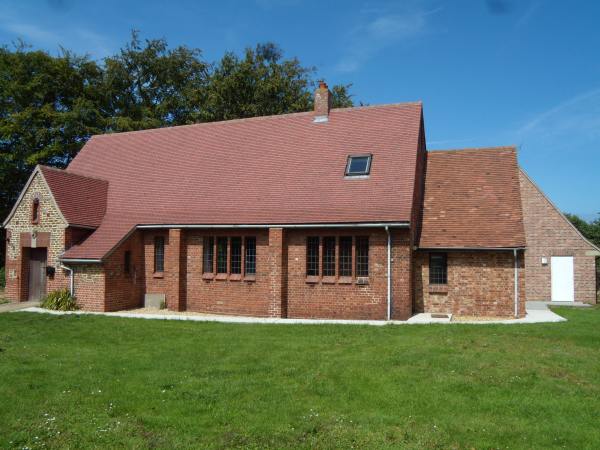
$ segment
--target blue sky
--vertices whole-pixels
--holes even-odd
[[[278,43],[288,56],[297,56],[304,65],[314,65],[329,84],[352,83],[355,100],[371,104],[423,100],[428,147],[432,149],[487,146],[517,144],[520,164],[562,210],[580,214],[589,219],[599,217],[600,209],[600,26],[600,1],[508,0],[435,1],[431,0],[380,1],[222,0],[217,2],[183,1],[145,1],[5,0],[0,3],[0,42],[8,45],[20,37],[35,47],[57,52],[60,45],[99,59],[118,50],[129,37],[131,29],[140,29],[143,37],[165,37],[171,45],[184,44],[202,49],[205,59],[216,60],[227,50],[240,51],[259,42],[272,41]]]

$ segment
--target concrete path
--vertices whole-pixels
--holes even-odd
[[[28,301],[26,302],[20,302],[0,304],[0,313],[21,310],[39,306],[40,301]]]
[[[548,306],[563,306],[568,307],[587,308],[592,306],[586,303],[578,302],[564,302],[542,301],[528,301],[526,306],[529,311],[529,309],[538,310],[544,310],[548,308]]]
[[[29,307],[21,311],[61,315],[75,314],[90,315],[102,315],[112,317],[134,318],[143,319],[174,320],[229,323],[264,324],[342,324],[363,325],[382,326],[390,324],[399,325],[426,324],[440,323],[449,324],[475,324],[479,325],[494,324],[521,324],[562,322],[567,320],[546,308],[542,309],[527,309],[526,318],[488,321],[469,321],[453,322],[448,318],[431,317],[429,313],[418,314],[406,321],[357,320],[306,319],[262,318],[205,314],[181,313],[172,312],[164,313],[151,313],[113,312],[108,313],[77,311],[52,311],[36,307]]]

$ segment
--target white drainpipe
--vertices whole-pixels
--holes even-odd
[[[388,226],[384,226],[387,234],[387,321],[391,320],[391,234]]]
[[[518,318],[519,303],[518,284],[518,260],[517,249],[514,249],[514,305],[514,310],[515,318]]]
[[[69,288],[71,296],[74,296],[74,269],[71,268],[62,264],[61,263],[61,267],[66,270],[70,272],[70,286]]]

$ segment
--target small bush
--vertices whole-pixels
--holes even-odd
[[[63,290],[54,291],[50,293],[43,299],[41,303],[41,307],[52,310],[67,311],[71,311],[79,309],[76,303],[76,298],[71,295],[68,289],[61,289]]]
[[[5,268],[3,267],[1,268],[0,269],[0,288],[5,288],[5,282],[6,284],[5,275]]]

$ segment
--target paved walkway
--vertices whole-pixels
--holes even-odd
[[[587,308],[592,305],[581,302],[564,302],[542,301],[527,301],[527,309],[543,310],[548,308],[548,306],[563,306],[568,307]]]
[[[13,311],[21,310],[39,306],[40,301],[29,301],[25,302],[21,302],[11,303],[0,304],[0,313],[6,312]]]
[[[429,313],[418,314],[406,321],[357,320],[306,319],[263,318],[215,315],[210,314],[178,313],[174,312],[162,313],[158,312],[154,313],[114,312],[105,313],[99,312],[71,311],[52,311],[33,306],[22,310],[24,311],[60,315],[76,314],[91,315],[102,315],[106,316],[144,319],[175,320],[206,322],[261,324],[344,324],[382,326],[390,324],[402,325],[442,323],[449,324],[476,324],[480,325],[491,324],[521,324],[562,322],[567,320],[546,308],[542,309],[530,309],[528,304],[526,317],[519,319],[493,320],[487,321],[469,321],[453,322],[448,318],[431,317]]]

